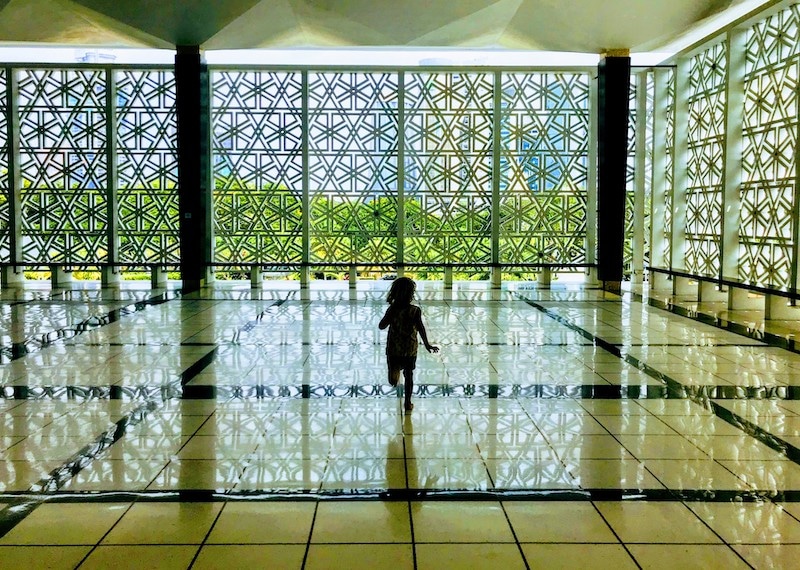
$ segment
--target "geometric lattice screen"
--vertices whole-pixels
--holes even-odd
[[[654,104],[666,109],[666,192],[664,208],[665,243],[660,245],[671,266],[683,269],[681,260],[671,258],[673,198],[685,189],[674,188],[673,167],[686,169],[685,270],[698,275],[719,275],[722,267],[721,250],[723,223],[726,237],[738,245],[738,251],[724,251],[725,258],[737,261],[739,280],[765,287],[796,288],[798,269],[797,248],[797,166],[800,95],[800,6],[794,4],[733,32],[737,40],[730,48],[744,52],[733,54],[732,62],[727,61],[727,32],[721,32],[687,60],[689,77],[677,79],[674,70],[668,72],[666,100]],[[675,125],[678,96],[675,85],[687,79],[688,117],[685,125]],[[737,207],[726,204],[723,186],[727,169],[732,176],[741,177]],[[675,164],[672,148],[678,133],[684,129],[688,138],[687,164]],[[731,132],[726,132],[726,112],[732,117],[741,116],[741,124],[731,124]],[[726,108],[733,101],[742,101],[740,108]],[[741,125],[741,146],[729,137],[738,137]],[[743,92],[730,95],[727,90],[741,88]],[[730,64],[744,67],[729,69]]]
[[[215,261],[222,262],[262,263],[267,262],[298,263],[302,261],[302,187],[303,183],[302,78],[300,72],[246,71],[215,71],[211,73],[213,89],[212,114],[213,138],[212,142],[215,186],[214,195]]]
[[[397,73],[331,72],[327,73],[308,73],[308,166],[310,209],[310,261],[314,263],[358,262],[395,263],[397,253],[397,154],[398,144]]]
[[[491,259],[491,230],[493,123],[493,73],[407,73],[405,88],[405,199],[406,219],[405,259],[410,262],[489,263]]]
[[[500,212],[500,263],[527,263],[533,261],[575,263],[585,263],[588,137],[589,129],[589,77],[584,74],[556,73],[503,74],[502,82]]]
[[[793,213],[796,191],[796,157],[798,122],[798,71],[800,64],[800,42],[798,9],[797,4],[758,23],[748,30],[746,37],[746,61],[745,74],[741,205],[739,278],[763,285],[790,286],[793,246]]]
[[[495,116],[495,72],[298,72],[213,70],[212,114],[215,191],[214,199],[215,261],[222,263],[295,263],[306,260],[317,265],[340,263],[489,263],[492,259],[492,197],[494,160],[499,158],[499,261],[506,264],[542,262],[585,263],[586,207],[589,115],[589,78],[587,73],[502,73],[499,118]],[[499,119],[501,145],[496,150],[494,124]],[[309,227],[307,247],[303,240],[304,223]]]
[[[20,147],[22,259],[28,262],[102,262],[107,260],[107,219],[106,106],[105,72],[100,70],[50,69],[19,70],[19,103]]]
[[[177,153],[176,140],[175,81],[174,72],[166,70],[129,70],[115,72],[117,105],[116,138],[119,257],[119,262],[162,263],[179,263],[179,229]]]
[[[7,111],[7,99],[6,94],[8,71],[4,68],[0,68],[0,262],[10,262],[10,206],[11,202],[9,194],[10,190],[8,171],[9,164],[8,159],[8,132],[6,115]]]
[[[704,275],[718,275],[721,267],[720,252],[723,213],[722,208],[725,132],[726,70],[726,42],[720,42],[690,59],[690,79],[688,134],[688,183],[686,191],[686,268],[689,272]]]
[[[84,68],[16,69],[18,95],[21,259],[24,263],[39,264],[159,263],[176,264],[179,260],[175,93],[174,73],[170,70],[117,70],[107,67],[102,69]],[[0,202],[0,251],[8,257],[8,207]],[[3,173],[4,197],[7,193],[7,153],[4,149],[0,165]],[[2,144],[6,147],[7,127],[2,113]],[[4,70],[2,77],[4,83],[10,79]]]
[[[217,263],[385,263],[521,264],[543,262],[585,264],[590,75],[584,72],[412,71],[212,70],[212,126],[214,258]],[[18,91],[21,259],[26,264],[179,263],[180,255],[174,71],[168,68],[126,69],[109,66],[70,68],[14,68]],[[0,261],[10,258],[10,215],[5,97],[10,67],[0,72]]]

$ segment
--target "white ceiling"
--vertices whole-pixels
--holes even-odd
[[[172,48],[176,45],[199,45],[205,49],[324,47],[406,47],[499,48],[523,50],[601,53],[611,49],[628,49],[634,52],[656,51],[721,12],[748,2],[744,0],[0,0],[0,43],[50,44],[92,46]]]

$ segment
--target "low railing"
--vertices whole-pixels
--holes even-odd
[[[797,302],[800,298],[800,292],[789,288],[764,286],[735,279],[698,275],[679,270],[654,267],[649,267],[651,291],[666,292],[675,297],[688,297],[700,303],[705,302],[727,303],[727,311],[764,311],[764,320],[800,320]]]

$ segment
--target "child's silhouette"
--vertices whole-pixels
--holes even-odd
[[[387,299],[390,305],[379,324],[379,329],[389,328],[386,351],[388,368],[389,382],[392,386],[396,386],[402,370],[405,381],[404,396],[406,411],[412,411],[411,395],[413,387],[413,370],[415,369],[418,346],[417,333],[421,337],[425,347],[430,352],[435,353],[439,351],[439,347],[431,345],[428,340],[426,331],[422,319],[422,312],[419,307],[411,304],[413,299],[416,286],[413,280],[402,276],[392,283]]]

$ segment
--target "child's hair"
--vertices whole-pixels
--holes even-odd
[[[396,304],[405,305],[410,304],[413,299],[416,287],[415,283],[412,279],[405,277],[400,277],[393,282],[387,297],[387,302],[391,304]]]

